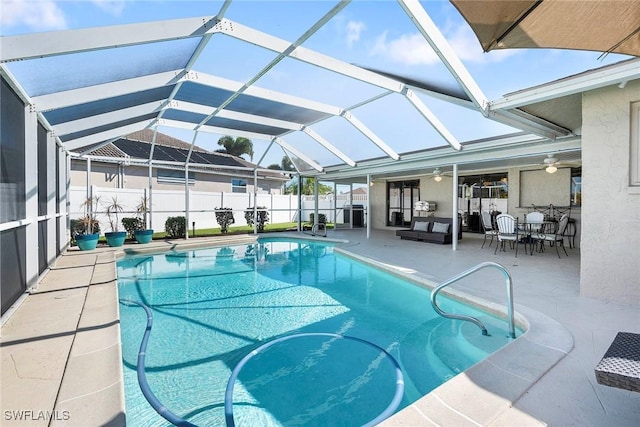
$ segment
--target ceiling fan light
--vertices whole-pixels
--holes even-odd
[[[557,171],[557,167],[552,164],[548,166],[547,165],[546,172],[552,174],[556,172]]]
[[[436,182],[440,182],[442,179],[442,172],[440,168],[438,167],[434,170],[433,175],[434,173],[434,179]]]

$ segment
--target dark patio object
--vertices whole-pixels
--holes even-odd
[[[599,384],[610,386],[637,392],[640,392],[640,334],[625,332],[619,332],[602,359],[595,368],[596,379]]]

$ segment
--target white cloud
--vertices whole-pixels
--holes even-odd
[[[436,63],[440,60],[421,33],[403,34],[394,39],[388,40],[388,32],[384,31],[376,40],[374,46],[370,51],[370,55],[385,57],[393,62],[411,66],[416,65],[428,65]],[[498,62],[518,52],[513,50],[500,50],[485,54],[475,36],[468,26],[457,26],[447,38],[447,40],[458,57],[463,61],[479,63],[488,62]]]
[[[126,0],[91,0],[95,5],[104,11],[114,16],[120,16],[125,7]]]
[[[374,56],[382,56],[386,57],[393,62],[409,65],[430,64],[436,63],[438,59],[434,52],[422,36],[418,33],[409,35],[404,34],[397,38],[392,40],[387,40],[388,33],[386,31],[377,37],[374,47],[370,50],[370,54]]]
[[[62,11],[54,1],[50,0],[2,0],[2,12],[0,15],[0,25],[8,27],[23,25],[27,25],[30,29],[38,31],[66,29],[67,25],[66,19]]]
[[[346,39],[348,47],[351,48],[353,45],[353,43],[359,41],[361,33],[366,29],[366,25],[362,22],[358,21],[349,21],[346,26],[346,33],[347,31]]]

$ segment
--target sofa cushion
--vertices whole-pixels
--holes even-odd
[[[446,223],[435,222],[433,223],[432,232],[435,233],[448,233],[450,224]]]
[[[414,223],[413,230],[416,231],[422,231],[427,232],[428,230],[429,222],[423,221],[417,221]]]

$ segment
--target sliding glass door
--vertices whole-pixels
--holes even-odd
[[[412,180],[408,181],[393,181],[387,182],[387,215],[386,226],[406,226],[410,225],[413,214],[413,207],[415,203],[420,200],[419,180]]]

